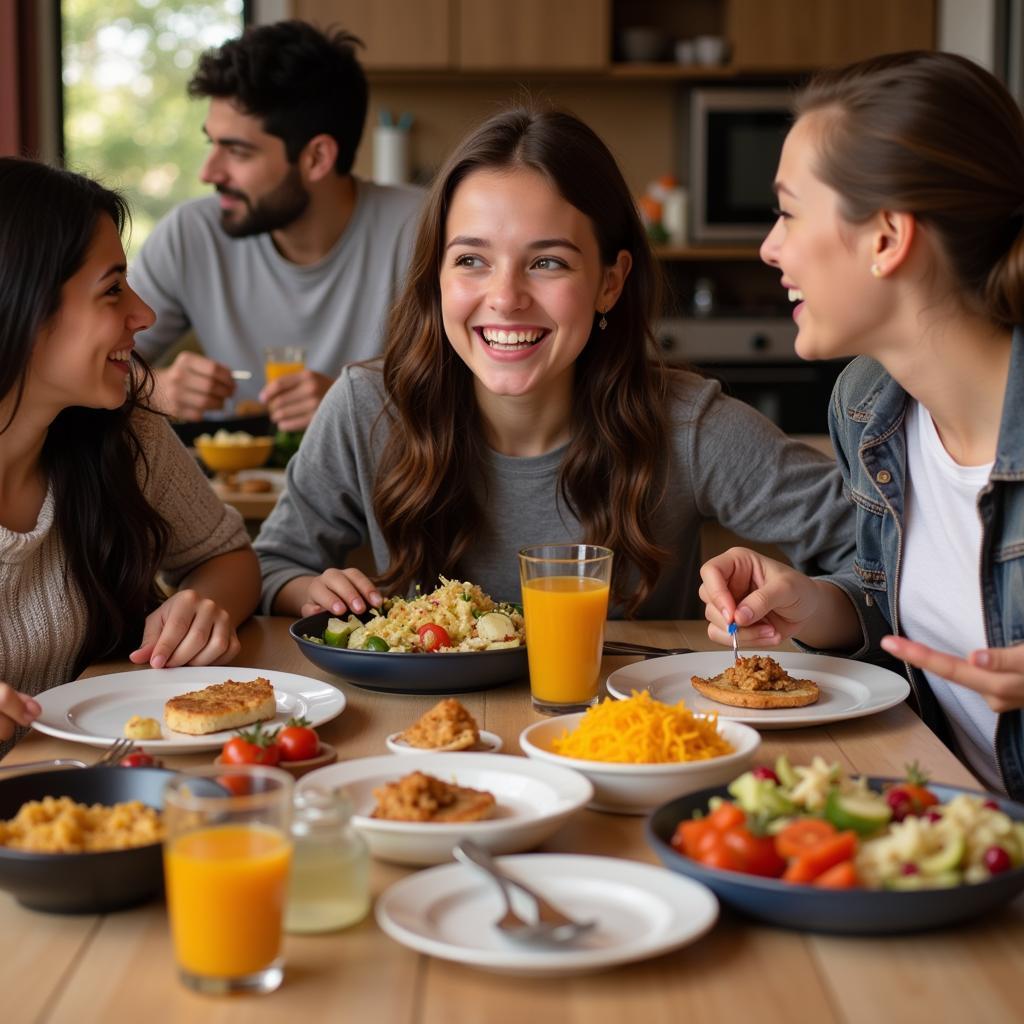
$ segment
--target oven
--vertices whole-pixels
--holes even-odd
[[[706,375],[721,380],[725,393],[749,403],[787,432],[793,434],[827,434],[827,410],[834,382],[847,360],[808,362],[800,359],[793,350],[795,327],[790,317],[747,318],[743,317],[665,318],[656,327],[656,339],[667,362],[688,364]]]

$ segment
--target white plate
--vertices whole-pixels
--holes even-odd
[[[795,728],[817,725],[875,714],[902,702],[910,692],[909,683],[897,674],[878,666],[843,658],[782,651],[741,651],[742,657],[758,654],[774,658],[790,675],[815,681],[822,690],[818,701],[806,707],[779,709],[754,709],[735,707],[710,700],[693,688],[690,676],[713,677],[732,664],[733,652],[724,650],[660,657],[629,665],[610,674],[607,680],[608,693],[620,699],[628,698],[634,690],[648,689],[653,697],[665,703],[676,703],[683,699],[691,711],[705,714],[715,711],[723,718],[745,723],[759,729]]]
[[[501,738],[495,733],[479,729],[479,741],[474,746],[463,751],[449,751],[453,753],[468,753],[472,752],[497,753],[502,749],[503,744]],[[404,755],[420,754],[430,752],[424,748],[412,746],[400,738],[402,732],[396,732],[386,737],[386,746],[393,754]]]
[[[171,697],[229,680],[247,681],[262,675],[274,686],[277,703],[277,716],[266,725],[282,725],[291,717],[304,717],[317,726],[339,715],[346,705],[344,693],[328,683],[292,673],[235,666],[188,667],[168,669],[147,669],[97,676],[68,683],[43,692],[35,698],[43,709],[32,726],[39,731],[63,739],[95,746],[106,746],[122,735],[125,723],[134,715],[153,718],[162,723],[164,702]],[[137,741],[149,752],[192,752],[217,749],[235,734],[233,729],[195,736],[172,732],[162,725],[162,739]]]
[[[492,853],[513,853],[531,849],[553,834],[563,822],[593,798],[593,785],[576,771],[520,757],[486,753],[446,752],[403,756],[400,760],[392,755],[363,758],[324,767],[305,775],[298,783],[299,790],[310,787],[346,787],[354,808],[353,823],[367,841],[372,854],[380,859],[410,865],[433,865],[450,860],[452,848],[461,838],[470,837]],[[393,781],[419,770],[451,784],[491,792],[497,801],[492,817],[480,821],[445,823],[395,821],[371,818],[376,801],[372,790]]]
[[[410,876],[390,886],[377,901],[376,916],[379,926],[396,941],[422,953],[500,973],[527,976],[558,976],[584,973],[655,956],[691,943],[709,930],[718,918],[718,903],[712,892],[701,884],[647,864],[614,858],[557,854],[536,854],[500,858],[501,867],[529,884],[571,916],[597,920],[597,926],[569,945],[532,948],[510,940],[492,926],[503,911],[501,898],[491,882],[474,869],[461,864],[449,864]]]

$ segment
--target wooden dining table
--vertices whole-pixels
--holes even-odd
[[[195,994],[178,982],[163,901],[106,915],[66,916],[32,912],[0,892],[0,1022],[56,1024],[195,1021],[402,1024],[456,1024],[563,1021],[572,1024],[669,1024],[880,1022],[1005,1022],[1024,1020],[1024,898],[991,916],[946,930],[900,936],[846,937],[792,931],[754,922],[724,907],[716,927],[689,946],[647,961],[575,978],[535,979],[503,976],[414,953],[385,936],[370,914],[361,924],[333,934],[285,937],[286,978],[275,994],[221,999]],[[819,755],[857,774],[898,775],[914,759],[938,782],[975,786],[969,773],[904,704],[872,716],[797,730],[765,731],[759,761],[784,753],[796,764]],[[347,759],[385,753],[384,737],[406,726],[434,703],[436,697],[379,694],[333,679],[307,661],[288,636],[288,619],[258,616],[243,626],[237,666],[288,671],[330,681],[346,692],[345,711],[319,731]],[[567,822],[541,849],[658,862],[644,840],[643,818],[584,810]],[[525,681],[459,697],[483,727],[501,736],[506,754],[517,757],[519,731],[537,719]],[[667,647],[711,648],[701,622],[612,622],[607,637]],[[4,763],[59,757],[95,758],[97,750],[31,733],[14,748]],[[374,896],[414,869],[374,861],[371,880]],[[210,761],[211,753],[165,757],[168,766],[184,768]],[[129,662],[97,664],[85,675],[132,670]],[[603,675],[634,659],[607,657]]]

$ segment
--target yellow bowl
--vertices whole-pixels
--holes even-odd
[[[202,440],[198,438],[194,442],[196,450],[205,465],[213,472],[231,472],[263,466],[269,458],[273,449],[274,441],[273,437],[258,437],[247,443],[221,444]]]

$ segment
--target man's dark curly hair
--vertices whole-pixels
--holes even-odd
[[[203,54],[188,87],[189,96],[233,99],[246,113],[262,118],[265,132],[283,139],[288,159],[294,163],[309,140],[319,134],[328,134],[338,142],[338,153],[335,168],[339,174],[349,174],[366,120],[368,90],[365,74],[356,57],[355,48],[364,44],[357,37],[343,30],[322,31],[303,21],[290,20],[247,28],[241,36]]]

